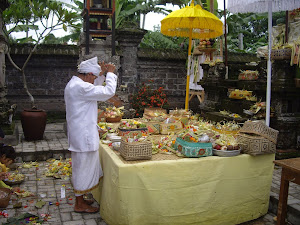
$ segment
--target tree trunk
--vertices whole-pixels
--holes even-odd
[[[5,38],[3,34],[3,28],[2,30],[3,24],[2,13],[0,13],[0,89],[2,89],[4,87],[5,83],[5,51],[7,46],[6,45]]]

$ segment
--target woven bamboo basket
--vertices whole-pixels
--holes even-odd
[[[182,121],[177,121],[173,123],[161,123],[160,126],[160,133],[163,134],[176,133],[180,131],[181,129],[182,131],[183,126],[181,122]]]
[[[7,188],[0,188],[0,208],[6,208],[8,205],[10,200],[11,194],[11,190]]]
[[[165,109],[160,108],[156,107],[152,108],[145,108],[144,111],[143,117],[147,119],[152,119],[156,117],[156,115],[163,114],[167,114],[167,110]]]
[[[128,161],[131,160],[140,160],[151,159],[152,157],[152,144],[150,141],[138,142],[131,142],[133,143],[126,142],[125,138],[122,138],[120,146],[120,151],[119,149],[120,154],[124,159]]]
[[[253,134],[247,134],[239,133],[237,136],[237,141],[239,146],[241,146],[242,150],[243,153],[255,156],[258,155],[267,154],[271,154],[276,152],[276,144],[269,140],[261,136],[260,136]]]
[[[252,134],[256,134],[265,138],[269,140],[275,144],[277,143],[277,139],[279,131],[276,130],[269,127],[262,121],[246,121],[240,130],[240,133]]]
[[[291,57],[292,49],[288,48],[284,49],[273,49],[271,52],[271,59],[274,60],[278,60],[291,59]]]

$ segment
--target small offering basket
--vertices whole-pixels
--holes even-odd
[[[123,137],[121,141],[120,147],[119,151],[121,156],[126,160],[140,160],[151,159],[152,157],[152,144],[150,141],[136,142],[128,142],[127,143],[126,138]]]
[[[11,194],[11,190],[7,188],[0,188],[0,208],[6,208],[8,205],[10,200]]]

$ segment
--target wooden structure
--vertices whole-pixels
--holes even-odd
[[[300,185],[300,158],[290,158],[292,159],[276,160],[274,162],[275,164],[282,167],[280,190],[278,206],[277,217],[277,223],[278,225],[282,225],[286,224],[285,221],[286,216],[287,212],[287,205],[289,186],[289,182],[293,182],[299,185]]]
[[[198,91],[190,91],[190,94],[189,101],[195,96],[197,96],[198,99],[201,104],[204,100],[205,94],[204,90],[200,90]]]
[[[92,38],[105,38],[110,35],[112,35],[112,55],[115,55],[115,0],[84,0],[84,9],[82,13],[84,20],[84,30],[86,37],[85,39],[86,43],[86,54],[89,55],[89,39],[91,35]]]

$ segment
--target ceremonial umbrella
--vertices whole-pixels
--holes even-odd
[[[268,51],[267,74],[267,79],[266,100],[266,125],[269,126],[270,120],[270,114],[271,92],[271,80],[272,72],[271,68],[272,66],[271,62],[272,30],[272,12],[291,10],[300,7],[300,0],[228,0],[228,5],[227,9],[232,13],[247,13],[251,12],[256,13],[261,13],[268,12],[268,35],[269,33],[268,42],[268,47],[269,45]]]
[[[169,36],[189,37],[188,62],[190,63],[192,39],[194,38],[198,39],[213,38],[217,37],[223,34],[223,24],[221,20],[213,14],[203,9],[202,9],[200,5],[194,5],[194,0],[193,0],[190,6],[177,10],[171,13],[167,16],[161,21],[161,30],[162,34]],[[188,110],[189,96],[189,90],[190,68],[189,64],[188,66],[187,79],[186,86],[186,90],[185,109]]]

